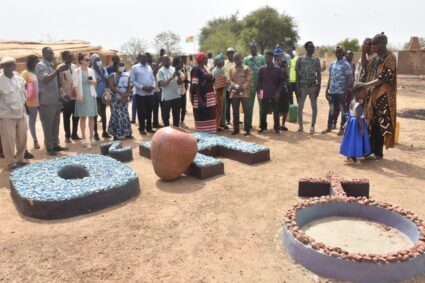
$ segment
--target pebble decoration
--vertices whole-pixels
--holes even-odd
[[[365,179],[344,180],[339,178],[334,172],[329,172],[326,179],[313,179],[311,178],[301,179],[300,182],[312,182],[317,181],[318,184],[329,183],[331,186],[330,195],[310,198],[305,200],[289,209],[284,216],[284,234],[291,235],[306,248],[310,248],[320,253],[346,261],[350,261],[358,263],[380,264],[393,264],[399,262],[406,262],[419,257],[424,257],[420,260],[425,260],[425,226],[423,221],[414,213],[400,207],[384,202],[375,201],[364,196],[360,197],[347,196],[341,183],[345,182],[362,184],[369,181]],[[317,241],[304,233],[299,226],[299,221],[298,216],[303,209],[316,206],[321,208],[321,209],[331,205],[333,203],[353,203],[365,206],[381,208],[389,212],[393,212],[402,216],[402,218],[413,223],[412,227],[416,227],[418,231],[413,233],[418,236],[413,248],[388,254],[374,254],[350,253],[338,247],[332,247]],[[403,269],[411,275],[417,273],[417,263],[413,263],[408,272],[408,266],[403,266]],[[368,282],[360,278],[360,274],[353,274],[349,280],[355,282]],[[294,254],[296,253],[297,246],[286,246],[287,250]],[[346,278],[335,278],[346,280],[351,275],[345,274]],[[420,273],[425,273],[425,267],[422,267]],[[381,282],[392,282],[390,278]],[[317,263],[314,268],[319,269],[319,263]],[[286,245],[292,242],[283,240]],[[305,253],[300,250],[297,255]],[[324,271],[328,267],[323,267]],[[301,223],[302,226],[307,223]],[[404,276],[399,274],[396,276]],[[365,264],[360,267],[365,267]]]

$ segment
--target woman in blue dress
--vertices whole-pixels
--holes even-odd
[[[346,159],[355,163],[358,158],[364,157],[371,153],[371,149],[366,121],[363,114],[363,105],[359,102],[363,100],[366,95],[366,88],[358,84],[353,87],[353,93],[355,97],[350,104],[350,116],[347,122],[345,132],[340,148],[340,153],[348,158]]]
[[[128,111],[128,102],[132,91],[132,87],[129,80],[129,76],[125,72],[125,68],[123,63],[120,63],[114,73],[111,74],[108,81],[109,86],[113,93],[111,100],[111,116],[109,121],[108,132],[110,134],[114,137],[114,140],[118,140],[118,138],[123,136],[129,139],[133,138],[132,135],[131,123]]]
[[[97,96],[95,87],[97,83],[94,70],[89,67],[90,60],[88,54],[79,54],[78,58],[80,66],[73,73],[73,86],[74,90],[73,95],[75,94],[76,98],[74,117],[80,117],[80,126],[82,135],[81,144],[85,148],[88,144],[86,137],[86,118],[88,118],[90,142],[92,146],[96,145],[96,141],[93,139],[95,118],[98,114],[97,108],[96,97]]]

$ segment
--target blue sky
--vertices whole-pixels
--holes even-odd
[[[32,40],[61,39],[83,39],[107,48],[118,49],[121,44],[133,36],[142,38],[150,43],[156,34],[170,29],[184,38],[190,35],[197,35],[208,20],[217,17],[230,15],[238,11],[241,17],[260,7],[268,5],[292,16],[299,27],[300,43],[312,39],[317,45],[326,44],[335,44],[340,40],[347,37],[363,38],[383,31],[387,34],[392,45],[401,46],[413,35],[425,37],[425,0],[406,0],[400,1],[386,0],[291,0],[254,1],[250,0],[218,0],[214,1],[192,0],[170,1],[102,0],[75,0],[71,1],[49,0],[27,0],[23,1],[3,1],[2,8],[0,39]],[[181,46],[184,51],[189,52],[193,51],[193,45],[187,44],[182,40]]]

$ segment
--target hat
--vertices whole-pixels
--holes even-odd
[[[203,52],[200,52],[196,54],[195,59],[198,65],[199,64],[206,58],[207,58],[207,55]]]
[[[235,49],[231,47],[230,46],[227,50],[227,52],[235,52]]]
[[[273,53],[274,56],[278,56],[283,55],[283,50],[280,48],[276,48]]]
[[[96,59],[101,59],[99,55],[97,53],[93,53],[90,57],[90,61],[92,65],[93,64],[98,60]]]
[[[2,65],[12,63],[16,63],[16,60],[14,58],[6,56],[7,57],[3,57],[0,61],[0,65]]]
[[[225,61],[225,58],[223,54],[220,54],[214,57],[214,61],[216,65]]]

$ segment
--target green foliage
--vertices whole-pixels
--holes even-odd
[[[346,38],[338,43],[337,45],[343,47],[345,51],[346,50],[350,50],[354,52],[360,51],[360,47],[358,39],[352,38],[354,39]]]
[[[244,28],[241,33],[241,36],[247,46],[252,41],[256,42],[261,53],[264,53],[265,50],[274,50],[276,44],[281,43],[286,47],[291,47],[295,45],[298,39],[298,35],[293,18],[283,13],[279,15],[278,11],[270,7],[267,6],[254,11],[248,15],[242,20]]]
[[[295,45],[299,37],[293,18],[283,13],[281,15],[274,9],[267,6],[252,12],[241,20],[238,19],[238,13],[234,14],[228,17],[224,17],[211,20],[207,24],[201,31],[200,38],[200,46],[201,50],[215,54],[224,53],[228,47],[233,47],[239,52],[245,55],[249,53],[249,46],[252,41],[256,42],[261,53],[264,53],[265,50],[274,50],[277,43],[283,43],[285,47],[291,47]]]

